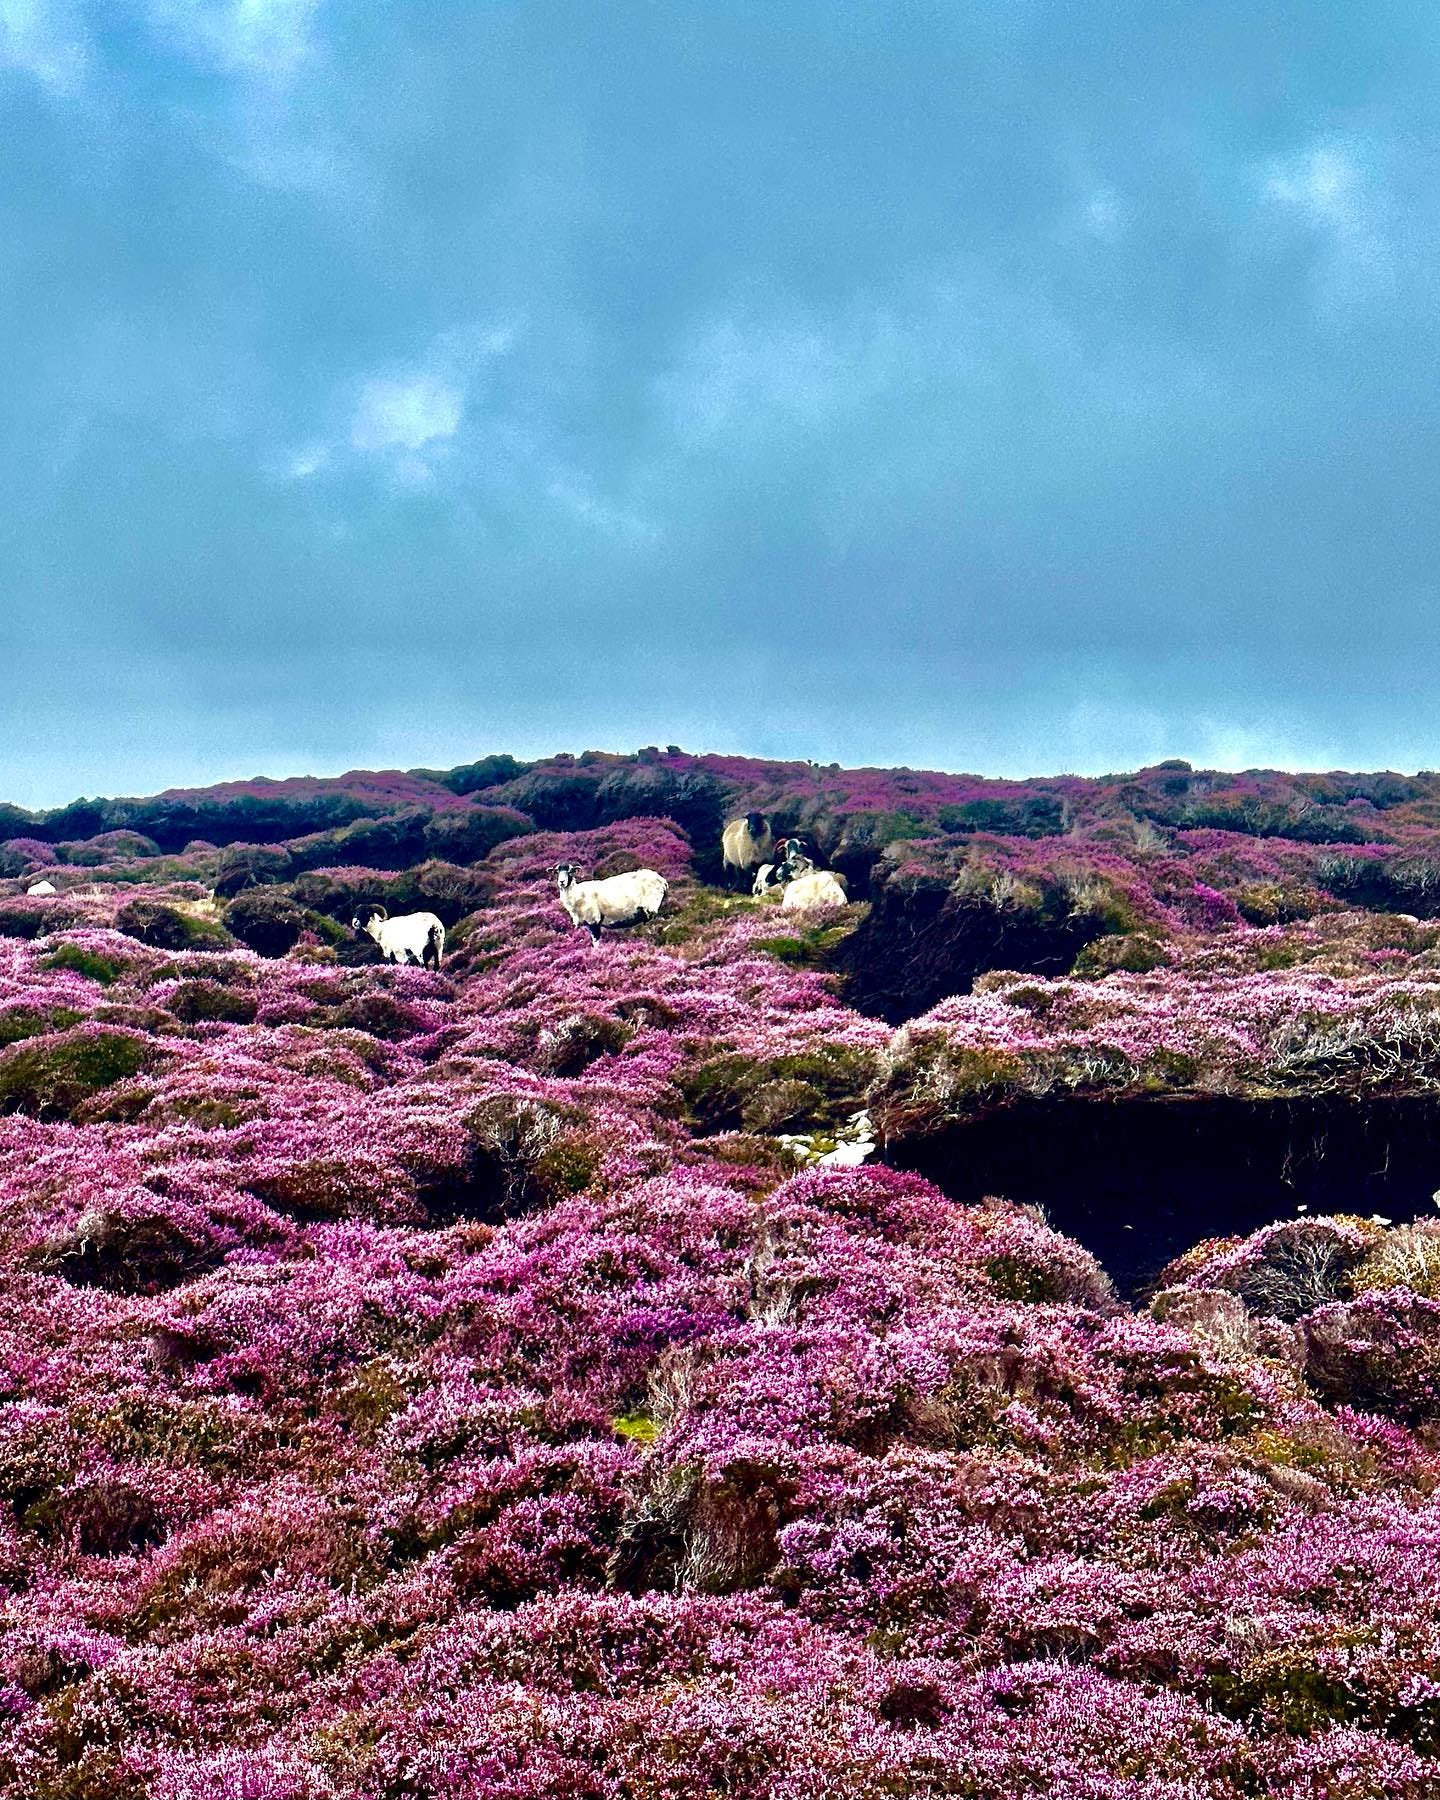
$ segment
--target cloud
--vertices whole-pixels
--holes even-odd
[[[550,498],[572,517],[606,537],[622,542],[639,543],[656,541],[660,534],[656,524],[639,514],[598,498],[582,478],[566,474],[552,479],[546,490]]]
[[[377,467],[408,485],[425,485],[433,479],[438,463],[451,449],[465,417],[465,385],[458,376],[440,368],[423,366],[403,371],[371,375],[352,387],[341,411],[341,421],[333,432],[308,439],[270,462],[269,473],[290,481],[303,481],[348,467]]]
[[[151,29],[185,53],[230,72],[273,84],[284,84],[316,50],[313,26],[321,0],[150,0]]]
[[[1092,236],[1104,242],[1115,243],[1123,237],[1128,225],[1128,210],[1122,198],[1116,190],[1107,186],[1099,186],[1092,190],[1084,199],[1080,209],[1080,221],[1084,229]]]
[[[350,446],[361,453],[404,451],[417,452],[439,440],[453,439],[464,413],[464,397],[458,386],[435,374],[423,371],[406,376],[374,378],[363,384],[350,428]]]
[[[84,85],[90,65],[90,49],[82,28],[71,8],[44,0],[0,0],[0,67],[8,66],[23,73],[55,97],[69,97],[79,92]]]
[[[1390,240],[1388,196],[1372,167],[1373,153],[1360,143],[1327,139],[1310,144],[1286,158],[1270,161],[1262,170],[1262,196],[1274,213],[1313,236],[1321,256],[1316,272],[1316,298],[1322,312],[1381,297],[1393,288],[1395,271]]]

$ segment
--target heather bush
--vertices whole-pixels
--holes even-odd
[[[99,1089],[130,1079],[155,1058],[148,1039],[137,1033],[83,1025],[19,1042],[0,1055],[0,1112],[21,1111],[37,1118],[69,1116],[79,1102]]]
[[[452,864],[476,863],[501,843],[534,830],[533,822],[516,809],[473,804],[465,808],[437,812],[425,827],[423,843],[427,856]]]
[[[4,828],[68,843],[140,830],[168,853],[200,832],[262,875],[230,900],[288,940],[122,934],[163,909],[200,924],[206,895],[164,856],[105,863],[57,902],[5,895],[26,928],[0,943],[0,1793],[44,1800],[520,1800],[960,1794],[1142,1800],[1426,1800],[1440,1787],[1437,1229],[1341,1214],[1233,1224],[1222,1188],[1192,1201],[1194,1248],[1161,1273],[1147,1310],[1120,1298],[1095,1257],[1029,1206],[959,1203],[891,1162],[943,1143],[960,1187],[980,1128],[1012,1118],[1042,1156],[1058,1113],[1130,1123],[1198,1108],[1308,1108],[1336,1133],[1396,1105],[1395,1149],[1424,1171],[1440,1054],[1440,935],[1422,922],[1340,909],[1322,874],[1334,858],[1417,868],[1434,854],[1440,780],[1221,776],[1173,764],[1106,782],[1001,783],[939,774],[767,764],[660,750],[564,759],[84,803]],[[716,814],[753,805],[874,880],[874,908],[804,925],[704,885]],[[664,872],[673,903],[654,925],[592,944],[557,904],[554,863]],[[467,917],[441,973],[366,962],[334,927],[364,898],[406,908]],[[797,1132],[827,1144],[865,1107],[877,1128],[868,1162],[798,1169]],[[1107,1176],[1081,1130],[1055,1158],[1054,1217]],[[1288,831],[1308,809],[1389,840],[1320,849]],[[896,1028],[848,1003],[862,955],[872,955]],[[540,812],[484,840],[522,786]],[[1144,1193],[1163,1212],[1177,1172],[1155,1158]]]
[[[156,899],[138,897],[123,904],[116,913],[114,921],[116,929],[151,947],[172,950],[227,947],[232,941],[227,931],[217,922],[176,905]]]
[[[226,931],[261,956],[281,957],[295,946],[305,931],[315,932],[319,938],[337,940],[341,935],[330,920],[301,906],[280,891],[250,888],[241,892],[226,907],[223,916]]]

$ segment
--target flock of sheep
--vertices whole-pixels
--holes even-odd
[[[722,834],[723,871],[728,885],[750,881],[752,894],[759,896],[777,887],[782,890],[781,906],[792,910],[849,903],[844,877],[830,870],[818,869],[795,836],[776,841],[768,819],[754,810],[726,824]],[[581,880],[581,870],[569,862],[559,864],[555,871],[560,900],[573,925],[585,928],[597,942],[602,928],[623,926],[657,916],[670,891],[668,881],[654,869],[640,869],[597,880]],[[445,928],[436,914],[421,912],[390,919],[382,906],[366,906],[352,920],[352,929],[373,938],[386,961],[420,964],[438,969],[445,948]]]

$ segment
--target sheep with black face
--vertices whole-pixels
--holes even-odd
[[[598,880],[581,881],[579,869],[572,863],[560,863],[556,869],[556,878],[562,904],[574,925],[586,928],[597,942],[602,928],[621,926],[657,916],[668,894],[669,884],[658,872],[650,869],[635,870]]]
[[[770,824],[764,814],[753,810],[727,823],[722,832],[722,847],[724,874],[727,883],[741,882],[772,857],[775,841]]]
[[[421,911],[391,919],[382,905],[371,903],[362,907],[352,920],[352,930],[369,937],[379,946],[385,961],[417,964],[439,970],[445,947],[445,926],[436,914]]]

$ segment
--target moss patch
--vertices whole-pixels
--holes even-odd
[[[0,1113],[20,1111],[38,1118],[68,1117],[78,1103],[94,1092],[135,1076],[149,1059],[147,1046],[135,1037],[121,1033],[93,1032],[17,1046],[0,1058]]]

